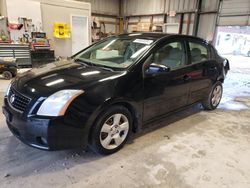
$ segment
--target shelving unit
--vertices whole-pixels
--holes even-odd
[[[17,44],[0,44],[0,58],[9,57],[15,58],[18,66],[30,66],[32,65],[31,62],[30,48],[29,45]]]

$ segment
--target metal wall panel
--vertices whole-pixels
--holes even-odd
[[[196,7],[197,0],[189,0],[189,5],[187,10],[184,11],[193,11],[197,8]]]
[[[188,11],[194,11],[195,9],[196,4],[196,0],[166,0],[166,2],[165,6],[166,12],[173,11],[179,12]]]
[[[110,14],[119,15],[119,1],[117,0],[91,0],[92,10],[94,12],[102,13],[106,14]]]
[[[222,1],[221,14],[223,15],[228,14],[226,15],[231,14],[236,14],[249,13],[250,9],[250,0],[224,0]]]
[[[225,26],[225,25],[229,25],[234,26],[234,25],[239,26],[250,25],[249,23],[250,21],[250,0],[223,0],[221,5],[220,14],[218,21],[218,25]]]
[[[202,4],[201,11],[217,11],[219,4],[219,0],[202,0]]]
[[[91,4],[91,6],[92,12],[96,13],[112,15],[119,15],[119,0],[77,0],[79,1],[90,2]]]
[[[136,15],[155,14],[164,13],[165,10],[165,14],[166,13],[170,11],[182,12],[183,11],[194,11],[195,9],[196,4],[196,0],[125,0],[124,3],[124,11],[126,15]],[[165,8],[164,10],[164,6],[165,4]]]
[[[163,13],[164,11],[164,0],[125,0],[124,3],[124,11],[125,15],[131,15],[148,14],[152,14]]]
[[[230,16],[226,17],[221,17],[220,16],[218,25],[221,26],[243,26],[250,25],[249,22],[249,16]]]
[[[197,35],[202,38],[207,39],[205,40],[212,41],[213,39],[213,37],[216,25],[215,22],[216,24],[216,19],[217,15],[215,14],[205,14],[200,16],[200,20],[198,29],[198,33]]]

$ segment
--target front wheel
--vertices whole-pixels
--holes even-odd
[[[203,106],[205,110],[212,110],[216,109],[220,102],[222,97],[223,89],[222,83],[218,81],[218,82],[215,83],[210,92],[207,98],[203,101],[202,102],[202,106]]]
[[[119,106],[111,106],[107,111],[100,115],[96,123],[93,128],[91,136],[91,148],[96,152],[102,154],[110,154],[114,153],[123,147],[127,140],[131,131],[132,125],[132,117],[129,111],[125,107]]]

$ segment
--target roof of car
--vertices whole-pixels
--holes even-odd
[[[143,38],[147,38],[151,39],[156,40],[170,36],[184,37],[188,38],[192,38],[200,40],[205,41],[204,39],[197,37],[188,35],[172,34],[163,33],[157,32],[145,32],[139,33],[141,32],[137,32],[133,33],[129,33],[118,35],[121,37],[128,37]]]
[[[121,37],[137,37],[148,38],[157,39],[162,38],[170,35],[165,33],[149,32],[142,33],[138,32],[133,32],[135,33],[127,33],[119,35]]]

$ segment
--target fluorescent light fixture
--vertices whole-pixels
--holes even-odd
[[[87,72],[81,73],[82,76],[88,76],[98,74],[101,72],[99,71],[91,71]]]
[[[55,85],[59,83],[64,82],[64,79],[59,79],[54,81],[53,81],[46,84],[46,86],[50,86]]]

